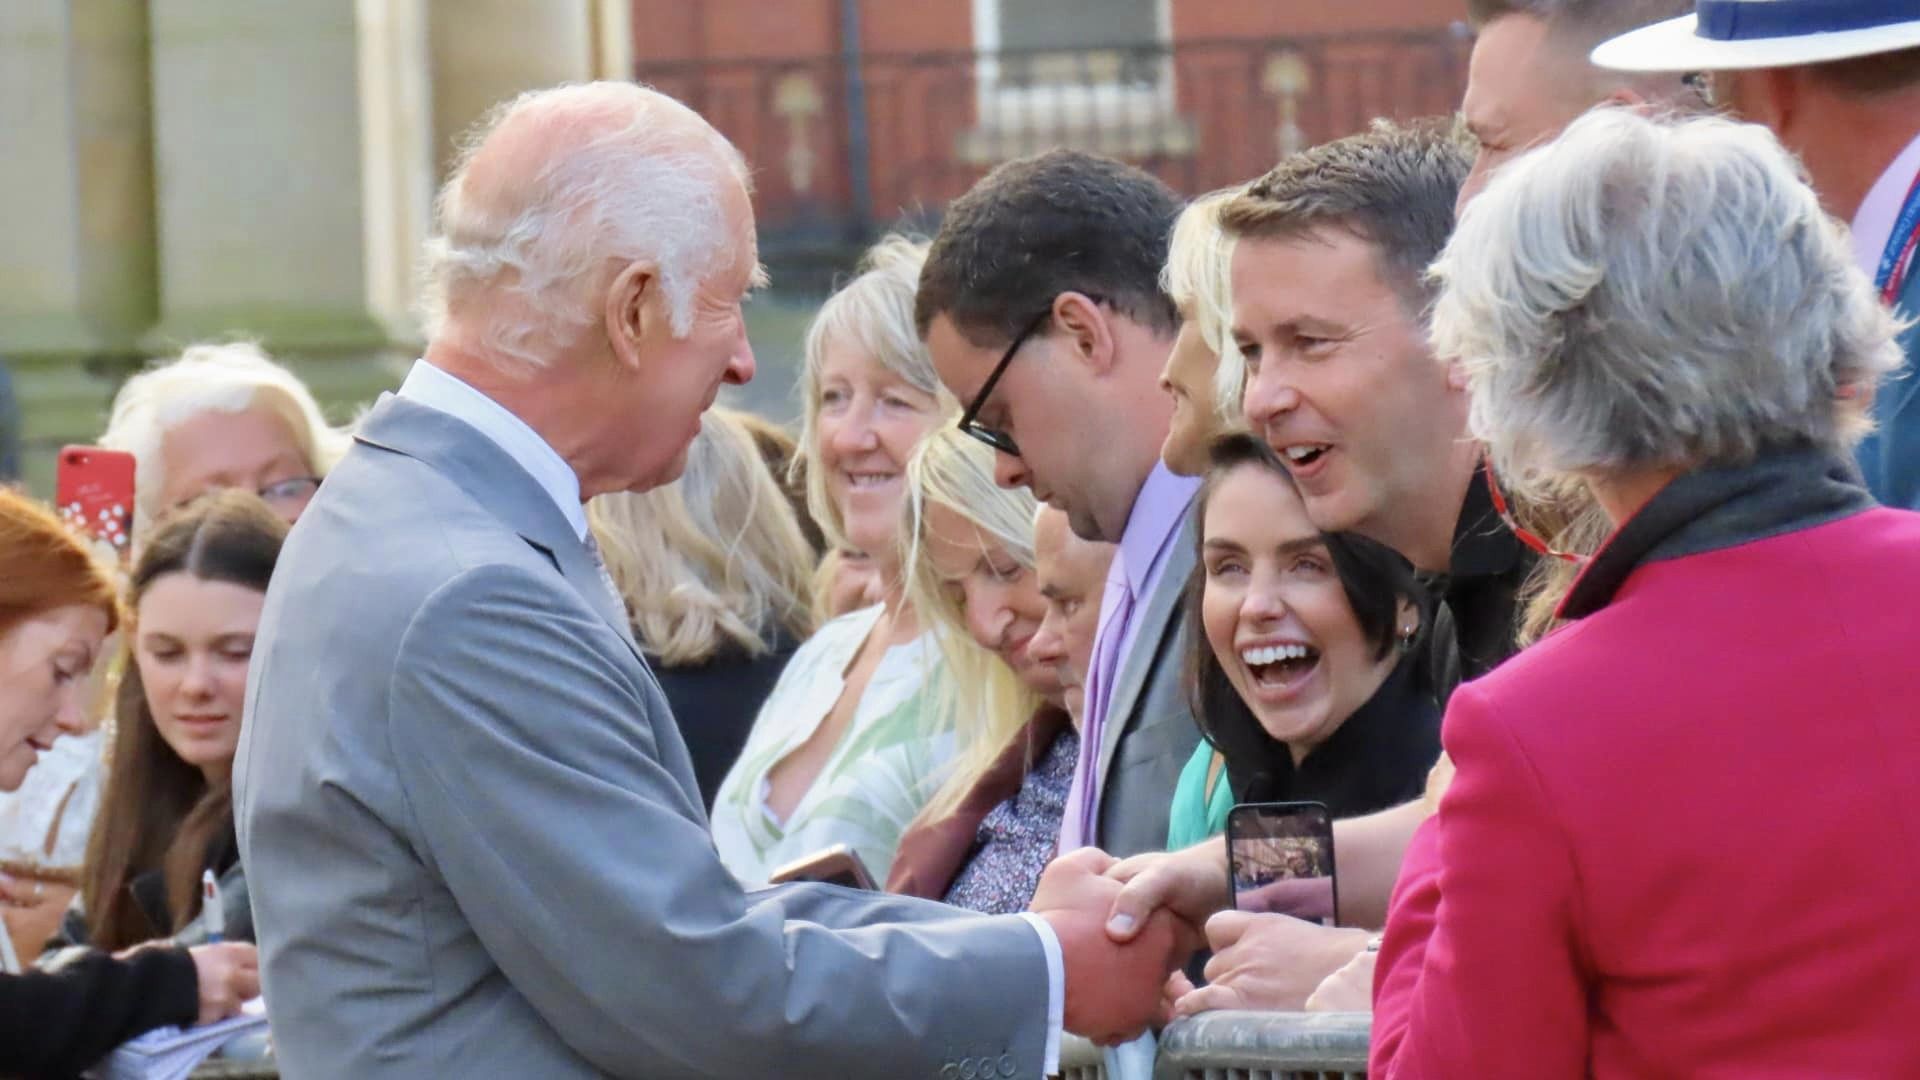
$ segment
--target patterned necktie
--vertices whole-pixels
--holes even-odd
[[[589,529],[584,538],[584,545],[603,585],[614,602],[616,610],[625,612],[625,604],[623,596],[607,568],[595,536]]]

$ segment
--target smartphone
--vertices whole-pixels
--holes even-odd
[[[769,878],[771,885],[799,881],[820,882],[869,891],[878,891],[878,886],[857,853],[845,844],[837,844],[778,868]]]
[[[126,560],[131,544],[132,514],[134,502],[135,459],[130,452],[97,447],[69,445],[60,451],[57,466],[56,503],[62,519],[86,536],[109,545],[122,561]]]
[[[1244,803],[1230,809],[1226,834],[1231,895],[1234,907],[1241,911],[1284,914],[1328,926],[1337,925],[1337,892],[1331,816],[1326,806],[1318,802]]]

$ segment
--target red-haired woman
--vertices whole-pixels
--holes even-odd
[[[0,790],[16,789],[39,756],[59,735],[84,729],[81,688],[120,612],[114,583],[50,512],[15,493],[0,490]],[[119,958],[93,949],[77,954],[57,972],[0,977],[0,1075],[71,1075],[80,1072],[120,1043],[156,1026],[205,1022],[228,1016],[259,990],[255,954],[251,944],[221,944],[192,949],[151,948]]]

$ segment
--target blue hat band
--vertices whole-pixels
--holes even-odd
[[[1859,30],[1908,21],[1920,21],[1920,0],[1764,0],[1696,0],[1696,36],[1719,41],[1747,41]]]

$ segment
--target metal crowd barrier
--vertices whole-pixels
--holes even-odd
[[[1162,1032],[1153,1080],[1334,1080],[1364,1080],[1371,1020],[1368,1013],[1286,1013],[1219,1011],[1179,1020]],[[1062,1044],[1062,1072],[1064,1080],[1107,1080],[1100,1049],[1071,1035]]]
[[[1161,1034],[1153,1080],[1365,1080],[1371,1016],[1366,1013],[1291,1013],[1218,1011],[1176,1021]],[[1067,1035],[1062,1044],[1062,1080],[1108,1080],[1100,1049],[1083,1039]],[[274,1080],[279,1074],[271,1062],[226,1062],[212,1060],[195,1069],[192,1080]]]

